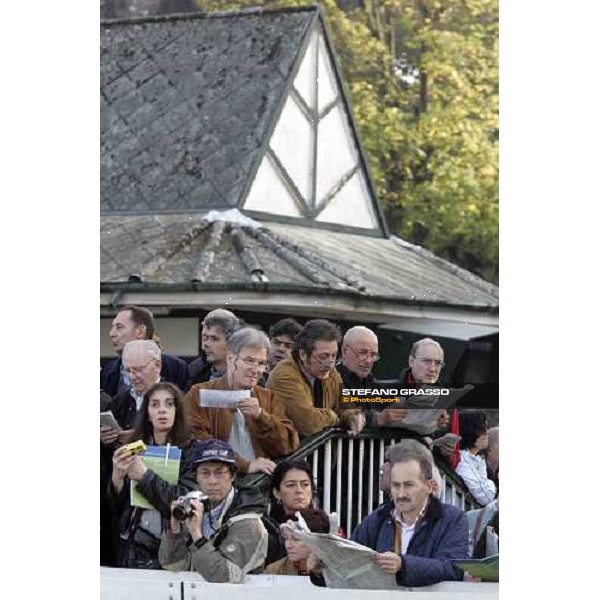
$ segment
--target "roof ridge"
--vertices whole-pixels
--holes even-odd
[[[240,9],[225,11],[215,11],[207,12],[203,11],[193,12],[184,12],[168,14],[162,14],[137,17],[106,19],[100,19],[100,26],[108,26],[124,24],[139,24],[159,22],[167,22],[187,19],[222,18],[259,15],[268,14],[287,13],[310,12],[318,13],[319,9],[318,5],[314,4],[310,4],[303,6],[279,7],[251,7]]]

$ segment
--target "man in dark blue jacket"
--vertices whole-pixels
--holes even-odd
[[[100,382],[101,389],[113,397],[130,389],[131,384],[123,366],[121,355],[126,343],[136,340],[155,340],[155,322],[152,312],[144,307],[130,306],[124,306],[119,309],[112,323],[109,335],[111,344],[119,356],[104,365],[101,371]],[[176,384],[184,393],[190,387],[188,363],[178,357],[162,354],[161,380]]]
[[[431,460],[409,448],[395,455],[391,471],[390,488],[391,500],[382,505],[365,518],[352,535],[352,540],[379,552],[374,558],[374,564],[386,574],[395,575],[398,585],[409,587],[429,585],[443,581],[461,581],[464,573],[452,564],[451,559],[468,559],[468,526],[466,516],[458,508],[442,503],[433,496],[433,477]]]

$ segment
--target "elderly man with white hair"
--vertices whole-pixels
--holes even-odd
[[[237,466],[241,474],[261,472],[271,474],[276,466],[272,459],[292,453],[299,445],[298,434],[287,415],[277,393],[260,385],[259,380],[267,367],[271,341],[264,332],[246,326],[232,334],[227,343],[226,370],[222,377],[192,386],[185,398],[185,407],[189,425],[194,436],[202,440],[214,438],[229,443],[234,452]],[[201,390],[248,390],[248,395],[236,402],[235,408],[221,408],[200,406]]]
[[[112,399],[109,408],[123,430],[101,427],[100,434],[101,442],[108,446],[117,441],[122,443],[127,441],[135,422],[137,412],[141,406],[144,394],[151,386],[160,381],[162,364],[161,351],[157,344],[151,340],[135,340],[127,343],[123,348],[122,357],[123,365],[131,383],[131,388],[123,390]]]

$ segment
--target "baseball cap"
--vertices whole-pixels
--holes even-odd
[[[192,464],[196,465],[203,462],[207,462],[211,461],[227,463],[235,466],[236,464],[234,453],[230,445],[223,441],[216,439],[209,439],[202,441],[194,441],[192,451]]]

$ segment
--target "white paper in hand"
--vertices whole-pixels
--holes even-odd
[[[121,430],[121,428],[113,415],[112,411],[105,411],[100,413],[100,427],[109,427],[114,429]]]
[[[206,408],[225,408],[227,409],[236,408],[236,403],[242,399],[251,397],[251,390],[225,390],[199,389],[199,406]]]

